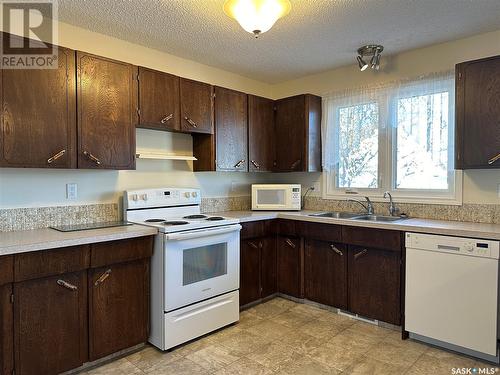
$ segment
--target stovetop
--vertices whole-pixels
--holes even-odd
[[[203,215],[204,217],[189,218],[183,217],[152,217],[144,220],[138,221],[131,219],[128,220],[138,224],[152,226],[158,228],[159,232],[164,233],[169,233],[199,229],[235,224],[239,223],[239,219],[227,218],[227,217]]]

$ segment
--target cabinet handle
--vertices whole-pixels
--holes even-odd
[[[47,158],[47,163],[50,164],[64,155],[65,155],[66,151],[66,149],[63,149],[48,159]]]
[[[366,249],[364,249],[358,253],[354,255],[354,259],[356,260],[366,254],[369,251]]]
[[[173,114],[172,113],[168,115],[161,119],[163,120],[159,121],[163,124],[165,124],[165,123],[173,118]]]
[[[188,124],[195,128],[197,128],[197,126],[196,122],[195,122],[190,118],[186,116],[185,115],[184,119],[187,123],[188,121]]]
[[[97,286],[105,281],[110,275],[112,271],[111,269],[108,269],[97,279],[94,285]]]
[[[239,168],[245,161],[245,159],[242,159],[238,161],[234,166],[234,168]]]
[[[488,164],[491,165],[497,161],[500,160],[500,153],[498,154],[489,160],[488,159]]]
[[[78,287],[65,281],[61,279],[58,279],[57,282],[57,284],[72,291],[76,291],[78,288]]]
[[[263,249],[261,248],[263,248],[263,244],[260,240],[259,243],[259,248]]]
[[[292,170],[294,169],[300,164],[301,160],[302,159],[300,159],[296,160],[293,164],[292,162],[291,168]]]
[[[253,242],[248,242],[249,245],[254,248],[256,249],[260,248]]]
[[[256,169],[260,169],[260,165],[256,162],[257,161],[251,160],[251,162],[254,166]]]
[[[337,254],[341,256],[343,256],[343,252],[337,248],[334,244],[330,244],[330,248]]]
[[[288,238],[286,238],[285,241],[290,247],[295,248],[296,248],[296,245]]]
[[[85,156],[96,164],[99,165],[101,165],[101,161],[96,157],[94,155],[87,151],[84,151],[83,153]]]

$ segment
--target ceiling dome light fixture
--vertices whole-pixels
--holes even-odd
[[[225,13],[229,16],[237,20],[241,27],[248,32],[253,34],[256,38],[261,34],[269,30],[275,23],[279,19],[288,14],[291,8],[291,4],[289,0],[226,0],[223,8]]]
[[[363,59],[363,57],[368,56],[372,56],[370,62],[370,67],[375,70],[380,70],[380,65],[381,53],[385,48],[381,45],[367,45],[362,47],[357,50],[358,53],[357,60],[360,70],[363,71],[367,69],[368,65]]]

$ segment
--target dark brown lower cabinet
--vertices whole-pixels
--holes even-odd
[[[347,250],[345,245],[331,242],[305,239],[304,274],[305,298],[319,303],[344,309],[347,309]]]
[[[11,302],[12,284],[5,285],[0,285],[0,360],[0,375],[12,375],[14,368],[13,335],[13,306]]]
[[[264,298],[276,293],[277,291],[277,260],[276,243],[276,239],[273,235],[272,237],[261,238],[262,244],[263,244],[261,254],[261,298]]]
[[[81,271],[75,273],[58,275],[53,277],[25,281],[14,284],[14,338],[16,374],[57,374],[81,366],[87,359],[87,271]]]
[[[89,356],[91,361],[147,341],[149,326],[149,258],[121,264],[117,264],[89,270]]]
[[[277,274],[278,292],[286,294],[297,298],[301,298],[301,242],[300,238],[284,236],[277,236]]]
[[[390,323],[397,325],[401,325],[400,294],[400,279],[401,253],[397,251],[377,249],[373,248],[358,246],[349,246],[349,257],[348,261],[349,275],[349,310],[360,315]]]

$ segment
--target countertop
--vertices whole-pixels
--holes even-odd
[[[0,232],[0,256],[18,253],[42,250],[102,242],[132,238],[147,236],[157,234],[157,228],[138,225],[130,225],[132,226],[117,227],[87,230],[72,232],[60,232],[50,228],[42,229],[20,231],[4,232]]]
[[[317,213],[322,211],[310,211],[304,210],[299,212],[295,211],[280,212],[266,211],[231,211],[212,213],[214,215],[224,216],[239,219],[242,223],[247,222],[279,218],[312,222],[336,224],[354,226],[396,230],[408,232],[414,232],[476,238],[487,239],[500,240],[500,224],[477,223],[453,221],[436,220],[417,218],[411,218],[395,222],[372,222],[330,218],[309,216],[311,214]]]

